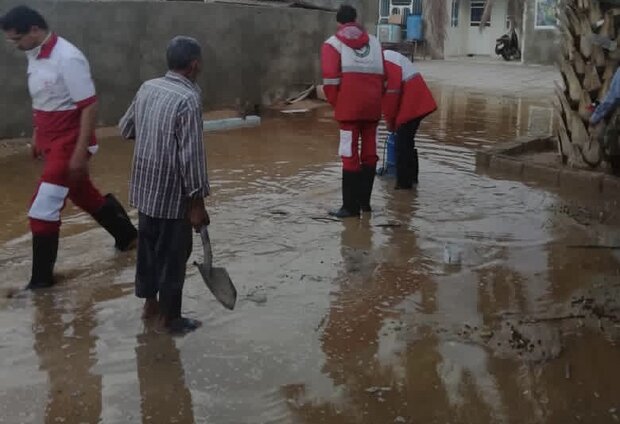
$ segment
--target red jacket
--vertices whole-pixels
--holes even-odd
[[[384,53],[387,82],[386,92],[383,101],[383,111],[388,128],[392,131],[409,121],[419,118],[423,118],[437,110],[437,105],[430,90],[412,62],[398,52],[392,51],[385,51]]]
[[[327,99],[335,109],[335,119],[340,122],[361,121],[377,121],[381,119],[381,102],[384,86],[384,69],[381,45],[375,37],[370,35],[357,24],[353,23],[340,26],[335,36],[330,37],[323,45],[321,57],[324,88]]]

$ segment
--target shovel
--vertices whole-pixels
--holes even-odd
[[[206,225],[201,228],[200,233],[203,245],[204,257],[204,263],[200,265],[197,261],[193,263],[198,269],[205,283],[217,300],[225,307],[230,310],[234,309],[237,297],[237,292],[226,269],[222,267],[212,268],[213,255],[207,226]]]

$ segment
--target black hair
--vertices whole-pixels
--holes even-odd
[[[47,23],[40,13],[26,6],[18,6],[8,11],[4,16],[0,17],[0,26],[3,31],[14,31],[18,34],[27,34],[33,27],[37,27],[43,30],[48,30],[49,28]]]
[[[356,21],[357,17],[357,12],[354,7],[350,5],[342,4],[339,9],[336,16],[337,23],[343,24],[352,23]]]
[[[178,71],[187,69],[193,61],[201,58],[201,48],[199,43],[194,38],[183,36],[176,36],[168,44],[166,56],[169,70]]]

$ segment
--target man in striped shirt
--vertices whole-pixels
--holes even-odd
[[[130,204],[139,210],[139,232],[136,280],[136,296],[145,299],[143,318],[149,318],[158,314],[164,326],[172,332],[185,332],[197,329],[201,322],[181,317],[182,293],[185,276],[186,264],[192,249],[192,227],[197,231],[204,225],[208,225],[209,218],[204,205],[204,199],[209,193],[204,151],[201,91],[195,83],[201,68],[201,48],[197,41],[188,37],[175,37],[169,44],[167,50],[168,73],[164,77],[148,81],[142,85],[125,115],[120,122],[121,134],[128,139],[136,139],[130,185]]]

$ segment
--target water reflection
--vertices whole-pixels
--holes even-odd
[[[137,336],[136,358],[137,362],[137,371],[140,389],[140,403],[143,423],[170,423],[189,424],[194,423],[192,396],[185,382],[185,376],[179,350],[175,345],[175,340],[166,334],[159,334],[153,331],[148,331]]]
[[[102,376],[91,371],[97,362],[96,351],[97,337],[92,333],[97,325],[94,299],[73,301],[55,293],[36,293],[32,299],[35,308],[33,329],[35,340],[34,347],[40,362],[40,369],[48,374],[48,397],[44,418],[44,423],[73,422],[85,422],[94,423],[99,421],[102,410]]]
[[[443,107],[422,126],[420,137],[421,183],[416,192],[394,192],[392,181],[377,180],[371,218],[333,222],[312,219],[340,198],[336,128],[332,122],[315,121],[312,117],[268,121],[259,129],[208,136],[210,169],[217,189],[213,200],[213,239],[218,250],[218,260],[229,268],[240,292],[239,306],[232,314],[216,305],[197,275],[188,274],[187,305],[193,315],[204,318],[205,328],[181,342],[140,329],[139,306],[129,284],[109,287],[118,270],[128,282],[133,276],[133,259],[99,247],[109,238],[102,230],[84,231],[89,224],[70,218],[62,231],[79,234],[63,241],[60,268],[73,274],[51,293],[33,297],[36,312],[33,336],[18,318],[6,320],[22,327],[0,326],[0,349],[7,354],[1,365],[11,366],[11,383],[0,383],[0,410],[10,412],[45,403],[49,422],[109,422],[328,423],[523,423],[616,421],[608,410],[617,407],[618,355],[616,323],[608,319],[594,320],[565,320],[518,324],[520,320],[553,317],[573,311],[565,308],[587,288],[610,290],[609,299],[618,296],[618,258],[608,251],[568,249],[567,244],[596,243],[596,230],[552,212],[562,197],[516,182],[496,180],[475,173],[473,146],[485,146],[533,131],[545,101],[467,93],[444,87],[437,92]],[[110,166],[95,167],[95,175],[114,190],[125,190],[127,166],[116,161],[130,152],[130,144],[108,144],[101,160],[110,159]],[[21,238],[0,252],[4,280],[14,282],[27,277],[29,243]],[[0,240],[10,240],[24,218],[18,206],[29,194],[10,188],[0,215]],[[512,349],[509,323],[537,344],[531,352]],[[2,319],[18,315],[30,317],[30,301],[7,300]],[[447,242],[463,250],[462,267],[444,266],[442,251]],[[50,385],[44,385],[34,369],[39,364]],[[34,386],[43,393],[40,402],[28,392]],[[15,376],[30,373],[25,383]],[[36,357],[31,355],[34,336]]]
[[[440,85],[434,85],[432,89],[439,107],[438,112],[425,119],[422,129],[422,136],[448,143],[464,145],[470,147],[476,147],[510,141],[523,136],[547,136],[552,134],[553,128],[553,108],[548,98],[529,98],[511,94],[500,94],[491,96],[487,93]]]

